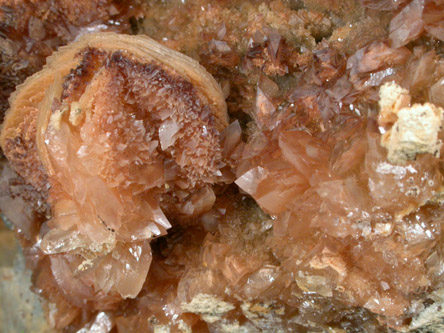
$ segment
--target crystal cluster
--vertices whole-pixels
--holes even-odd
[[[163,2],[131,1],[127,8],[103,1],[78,26],[105,23],[109,14],[120,19],[122,32],[130,25],[132,32],[148,35],[162,44],[197,60],[218,81],[217,94],[226,100],[230,122],[221,120],[201,91],[203,85],[194,84],[194,92],[180,76],[181,66],[166,70],[137,56],[134,45],[78,49],[76,66],[52,78],[46,87],[23,99],[24,115],[15,127],[7,116],[3,131],[9,127],[14,139],[2,143],[9,162],[1,162],[0,210],[14,224],[32,274],[33,289],[43,298],[47,320],[54,328],[65,331],[172,332],[345,331],[349,332],[423,329],[439,330],[444,302],[443,166],[444,50],[444,5],[439,0],[284,1],[199,0]],[[12,4],[1,8],[0,22],[10,27],[36,22],[26,15],[27,23],[16,21],[22,5]],[[7,44],[35,37],[40,29],[16,29],[18,35],[5,33]],[[58,9],[66,22],[73,22],[74,12],[61,3]],[[40,131],[39,112],[49,110],[45,131]],[[87,32],[80,27],[65,42]],[[12,95],[11,110],[15,110],[18,100]]]
[[[164,234],[172,226],[165,215],[184,223],[210,209],[215,201],[214,184],[228,182],[222,158],[224,141],[219,137],[226,124],[226,106],[216,82],[194,61],[163,47],[147,37],[131,37],[109,33],[89,34],[55,53],[42,71],[27,79],[10,99],[11,108],[6,115],[0,140],[3,150],[11,165],[47,202],[50,217],[41,227],[39,248],[49,259],[50,270],[55,280],[72,305],[80,307],[88,301],[92,310],[114,309],[116,303],[123,299],[136,297],[144,283],[152,260],[150,240]],[[55,326],[62,329],[68,322],[63,320]],[[15,178],[5,167],[6,176]]]
[[[45,62],[45,58],[59,47],[73,40],[80,35],[96,31],[114,31],[129,32],[131,28],[127,18],[134,15],[132,7],[128,4],[107,0],[58,1],[56,5],[46,0],[19,1],[11,0],[1,0],[0,5],[0,61],[2,68],[0,76],[0,119],[3,119],[4,112],[9,108],[7,100],[10,93],[14,91],[16,85],[20,84],[28,76],[41,69]]]

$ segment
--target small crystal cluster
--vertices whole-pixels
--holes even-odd
[[[193,61],[169,50],[147,38],[136,38],[110,33],[88,35],[53,55],[44,69],[26,81],[10,100],[11,107],[4,121],[1,143],[10,164],[31,186],[35,192],[41,194],[48,205],[50,218],[41,226],[38,248],[50,258],[47,263],[58,286],[72,305],[90,310],[113,310],[122,299],[135,298],[144,284],[152,259],[150,244],[152,239],[166,234],[171,225],[165,214],[177,222],[186,223],[211,208],[216,200],[212,185],[229,183],[222,157],[223,152],[239,142],[240,136],[236,141],[220,138],[220,132],[226,125],[226,106],[216,82]],[[62,328],[72,320],[72,316],[56,322],[56,328]],[[115,51],[112,45],[123,42],[135,44]],[[158,50],[141,57],[136,53],[143,48]],[[173,63],[166,66],[159,57],[169,57]],[[5,175],[8,182],[16,176],[9,171]],[[215,90],[200,88],[206,84],[214,84]],[[65,69],[64,64],[68,61],[74,61],[73,67]],[[46,75],[54,75],[53,82],[47,83]],[[9,201],[16,202],[12,194]]]
[[[444,98],[444,5],[437,0],[318,1],[198,1],[159,3],[134,1],[140,19],[131,19],[133,31],[147,35],[198,60],[218,80],[226,99],[231,123],[219,136],[206,133],[205,123],[191,112],[176,113],[187,109],[186,91],[179,84],[158,95],[143,77],[156,70],[121,64],[129,59],[121,55],[102,54],[106,69],[91,69],[91,78],[74,74],[65,78],[66,98],[53,108],[65,114],[52,113],[51,127],[46,139],[58,172],[49,180],[54,186],[45,189],[46,177],[29,177],[37,169],[25,159],[23,165],[2,163],[0,186],[0,209],[14,224],[33,275],[34,290],[43,297],[48,322],[58,329],[133,332],[170,332],[345,331],[349,332],[417,329],[442,321],[444,258],[443,116]],[[97,111],[90,120],[82,114],[91,91]],[[82,187],[75,183],[71,170],[85,174]],[[70,150],[78,152],[67,166],[62,157]],[[117,202],[106,193],[108,186],[121,194]],[[139,113],[153,105],[164,105],[153,113]],[[113,15],[129,17],[128,7]],[[10,5],[11,13],[22,7]]]
[[[130,25],[126,19],[122,19],[122,15],[133,16],[132,8],[128,8],[128,4],[107,0],[96,0],[58,1],[56,7],[52,2],[44,0],[21,1],[9,0],[0,0],[0,62],[2,67],[0,77],[0,117],[2,121],[4,113],[8,108],[7,100],[10,93],[14,91],[15,86],[23,82],[26,77],[41,69],[45,62],[45,58],[51,55],[60,46],[72,41],[79,35],[96,31],[115,31],[130,32]]]

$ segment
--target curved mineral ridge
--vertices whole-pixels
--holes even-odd
[[[163,46],[148,37],[120,35],[113,33],[98,33],[84,36],[53,54],[44,68],[20,85],[10,99],[10,108],[6,115],[0,138],[0,143],[7,158],[18,174],[46,196],[51,208],[51,218],[48,222],[49,231],[43,237],[41,248],[47,254],[67,254],[51,258],[51,266],[62,289],[71,295],[74,301],[80,297],[93,298],[92,287],[110,303],[109,297],[117,292],[123,297],[135,297],[142,287],[151,261],[149,242],[153,237],[164,235],[171,224],[163,213],[178,218],[190,218],[210,209],[216,199],[211,186],[222,180],[222,151],[220,134],[228,124],[225,101],[217,83],[196,61]],[[72,271],[86,271],[78,282],[72,281]]]
[[[0,162],[0,210],[14,225],[32,274],[33,290],[42,297],[49,324],[64,331],[171,332],[384,332],[391,329],[405,331],[423,327],[428,331],[442,331],[442,310],[444,303],[444,202],[443,198],[444,156],[442,121],[444,102],[444,4],[437,0],[258,1],[254,0],[134,1],[26,1],[0,0],[0,82],[8,82],[0,107],[16,82],[41,67],[47,54],[71,40],[79,40],[56,53],[42,73],[30,78],[11,99],[12,107],[22,111],[8,114],[2,144],[11,162]],[[196,59],[221,85],[220,91],[194,61],[190,63],[204,81],[192,82],[194,76],[180,67],[182,55],[171,66],[163,62],[171,52],[143,37],[107,35],[112,43],[81,35],[96,30],[115,30],[150,36],[162,44]],[[232,123],[228,126],[224,115],[224,97]],[[185,118],[170,110],[191,109]],[[162,57],[153,59],[150,51],[159,50]]]

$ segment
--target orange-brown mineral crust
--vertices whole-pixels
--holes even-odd
[[[0,120],[8,108],[7,100],[11,92],[28,76],[41,69],[45,62],[45,58],[59,47],[73,40],[78,36],[92,31],[110,31],[129,32],[131,28],[129,18],[135,19],[134,7],[138,4],[130,4],[125,1],[101,0],[78,0],[74,1],[68,0],[57,1],[35,0],[0,0]]]
[[[444,4],[439,0],[252,1],[237,0],[205,1],[70,1],[0,1],[1,82],[5,82],[3,109],[9,92],[26,77],[40,69],[55,47],[74,41],[50,56],[42,70],[31,76],[11,95],[0,138],[0,144],[7,159],[0,163],[0,210],[14,225],[29,267],[33,270],[33,291],[42,296],[47,321],[57,330],[68,332],[373,332],[418,330],[442,332],[444,297],[444,152],[443,143],[444,93]],[[135,36],[96,31],[109,30],[139,34]]]

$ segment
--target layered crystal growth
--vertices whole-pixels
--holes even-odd
[[[21,2],[0,0],[0,54],[5,92],[0,97],[1,112],[6,113],[0,141],[6,158],[1,161],[0,210],[13,225],[32,274],[33,291],[40,295],[48,323],[57,331],[72,332],[329,332],[442,331],[444,296],[444,153],[443,148],[444,68],[444,4],[439,0],[251,1],[234,0],[214,1],[127,2],[92,1],[83,7],[63,1],[54,5],[49,15],[35,9],[46,1]],[[45,62],[44,58],[64,45]],[[17,86],[8,103],[6,97]]]

